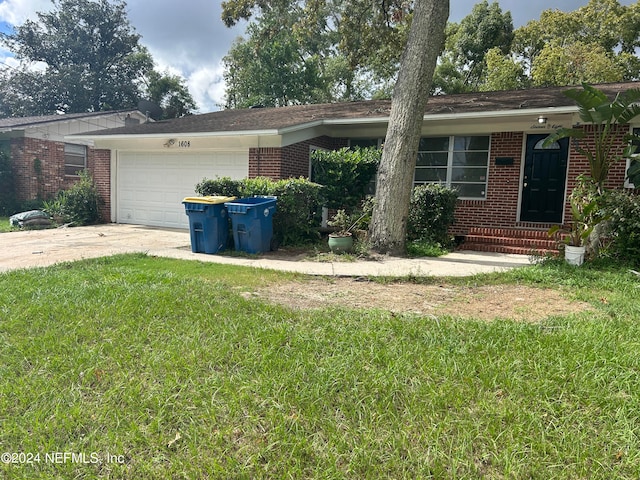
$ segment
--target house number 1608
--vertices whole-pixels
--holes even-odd
[[[183,140],[178,142],[178,147],[183,148],[189,148],[190,146],[190,141],[187,141]]]

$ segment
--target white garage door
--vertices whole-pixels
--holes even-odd
[[[188,228],[189,224],[182,201],[185,197],[196,195],[193,187],[205,177],[210,179],[227,176],[236,179],[242,179],[248,176],[248,151],[230,152],[170,154],[119,152],[116,169],[116,222],[121,223],[180,228]]]

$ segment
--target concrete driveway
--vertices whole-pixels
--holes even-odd
[[[190,238],[188,230],[162,229],[134,225],[114,224],[92,226],[20,231],[0,234],[0,271],[23,268],[47,266],[64,261],[71,261],[112,255],[121,253],[144,252],[161,256],[160,252],[182,250],[190,254]]]
[[[521,255],[469,252],[455,252],[440,258],[411,259],[392,257],[384,257],[376,261],[334,262],[317,262],[305,260],[299,257],[289,257],[280,252],[250,258],[239,256],[211,255],[191,252],[189,231],[120,224],[108,224],[92,226],[0,233],[0,272],[16,269],[47,266],[57,263],[119,254],[140,252],[155,256],[238,265],[304,273],[314,275],[343,276],[466,276],[503,270],[530,264],[529,257]]]

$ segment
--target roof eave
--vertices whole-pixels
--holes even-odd
[[[272,129],[267,130],[256,130],[222,131],[196,132],[192,132],[170,133],[172,132],[147,134],[142,133],[118,134],[76,134],[68,136],[70,138],[85,140],[116,140],[139,139],[163,139],[168,137],[177,138],[218,137],[241,136],[265,136],[278,135],[280,131]]]

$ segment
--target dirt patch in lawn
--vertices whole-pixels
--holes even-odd
[[[244,294],[248,297],[257,297],[273,303],[285,305],[297,309],[311,309],[331,307],[345,307],[359,309],[376,308],[398,313],[413,313],[423,315],[432,315],[438,317],[448,315],[486,320],[509,319],[526,322],[539,322],[551,316],[559,316],[591,310],[590,304],[571,300],[565,297],[558,291],[524,286],[504,285],[472,287],[464,287],[445,284],[435,285],[423,285],[407,283],[381,284],[364,279],[342,278],[315,278],[308,280],[274,284],[266,288]]]

